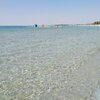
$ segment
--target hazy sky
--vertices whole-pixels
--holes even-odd
[[[96,20],[100,20],[100,0],[0,0],[0,25],[32,25],[36,23],[39,24],[59,24],[64,23],[68,24],[77,23],[84,23],[91,22]]]

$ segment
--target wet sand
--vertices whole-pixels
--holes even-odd
[[[67,100],[100,100],[100,90],[97,89],[100,89],[100,84],[97,83],[100,81],[100,50],[98,53],[90,54],[88,58],[86,59],[88,60],[84,60],[84,64],[81,64],[83,65],[71,74],[73,75],[71,75],[68,87],[71,87],[67,90],[70,92],[66,95],[68,96]]]

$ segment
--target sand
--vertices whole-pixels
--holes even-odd
[[[98,52],[98,53],[90,55],[89,54],[89,59],[88,57],[87,61],[85,60],[83,65],[80,68],[73,72],[70,78],[69,84],[68,87],[70,87],[68,91],[69,91],[69,95],[68,93],[67,97],[68,95],[67,99],[63,99],[66,100],[100,100],[100,89],[99,91],[100,87],[99,89],[100,85],[99,87],[100,83],[99,85],[100,75],[100,52]]]
[[[51,66],[43,68],[42,68],[39,70],[25,70],[25,71],[22,76],[20,75],[21,76],[17,79],[14,79],[7,82],[2,82],[4,83],[0,85],[0,92],[1,98],[0,100],[100,100],[100,61],[100,52],[98,49],[98,52],[90,54],[85,58],[84,57],[84,61],[81,62],[79,67],[74,68],[74,69],[69,67],[69,68],[59,66],[57,67]]]
[[[20,71],[18,76],[16,72],[17,78],[2,82],[0,85],[0,100],[100,100],[100,50],[98,49],[97,49],[93,51],[88,53],[87,56],[84,57],[80,63],[78,67],[76,64],[76,67],[56,66],[57,67],[53,66],[42,67],[38,69],[29,69],[21,71],[21,74]],[[8,77],[10,77],[9,75]]]

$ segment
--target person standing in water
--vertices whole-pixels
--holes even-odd
[[[37,23],[36,25],[35,23],[35,27],[38,27]]]

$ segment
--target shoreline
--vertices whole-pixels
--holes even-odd
[[[99,78],[100,74],[100,71],[99,73],[100,69],[100,51],[98,52],[93,53],[95,54],[89,54],[89,56],[87,60],[86,58],[84,63],[83,61],[83,65],[78,69],[74,72],[73,73],[70,81],[69,87],[71,87],[70,85],[72,85],[72,87],[73,87],[71,91],[69,92],[73,93],[71,95],[73,96],[69,99],[74,100],[80,100],[78,99],[85,100],[99,100],[100,98],[100,90],[97,89],[100,89],[100,84],[98,84],[98,81],[100,81],[100,76]]]

